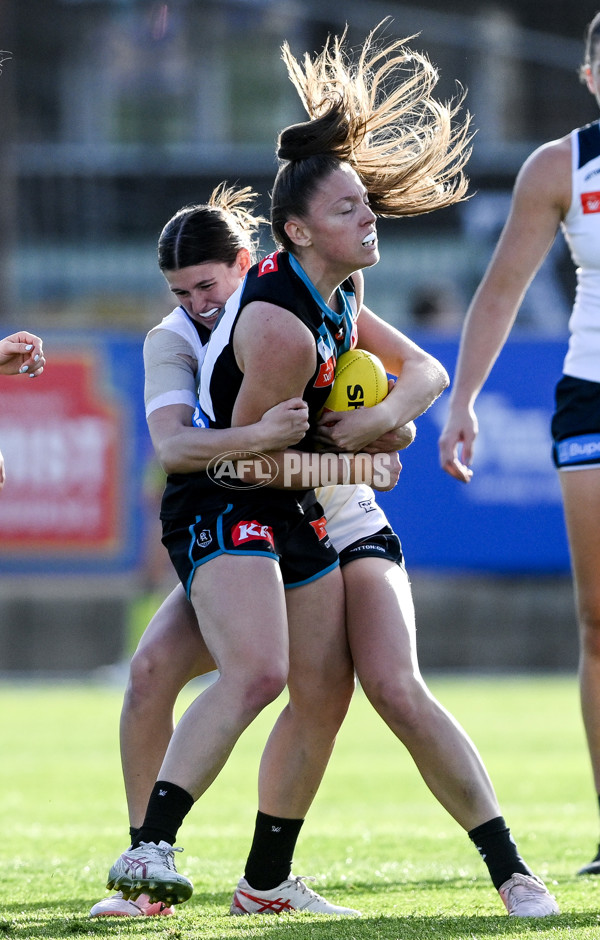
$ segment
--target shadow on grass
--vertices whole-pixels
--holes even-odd
[[[30,905],[4,904],[0,916],[0,936],[12,940],[61,940],[75,936],[114,938],[128,936],[135,938],[164,937],[168,940],[236,940],[240,938],[263,938],[267,940],[401,940],[484,940],[488,938],[533,936],[540,938],[556,936],[557,931],[567,931],[574,940],[579,932],[599,927],[599,916],[594,912],[573,912],[543,919],[514,919],[503,914],[477,915],[364,914],[361,918],[332,918],[321,915],[285,914],[274,916],[231,917],[228,913],[230,893],[204,893],[196,891],[193,902],[182,906],[174,917],[140,918],[111,917],[90,920],[87,913],[92,903],[89,898],[80,898],[54,904],[44,903]],[[360,892],[363,903],[366,893],[375,895],[394,890],[391,885],[369,886]]]
[[[171,940],[224,940],[248,937],[270,940],[399,940],[421,940],[426,937],[430,940],[455,940],[521,936],[535,934],[536,938],[555,936],[557,931],[569,931],[570,936],[576,937],[578,932],[598,927],[598,918],[591,913],[560,915],[541,921],[537,919],[516,921],[506,916],[465,916],[449,917],[410,915],[406,916],[364,916],[360,918],[328,918],[322,915],[302,915],[255,916],[235,918],[220,914],[196,916],[190,911],[184,918],[104,918],[91,921],[86,917],[74,916],[63,911],[50,912],[46,907],[45,916],[3,917],[0,921],[0,935],[9,939],[67,938],[75,936],[100,937],[165,937]]]
[[[322,915],[288,914],[273,916],[231,917],[228,912],[232,892],[202,892],[197,886],[192,899],[177,909],[174,917],[138,918],[109,917],[90,919],[87,914],[97,897],[68,898],[25,905],[21,903],[3,903],[0,913],[0,936],[10,940],[63,940],[72,936],[135,938],[164,937],[169,940],[255,940],[416,940],[484,940],[497,937],[514,938],[535,935],[537,939],[555,937],[557,932],[568,931],[573,940],[589,937],[588,930],[600,928],[600,915],[594,910],[572,911],[544,919],[519,919],[507,917],[488,879],[455,878],[446,880],[433,877],[416,880],[329,882],[325,894],[334,894],[337,902],[364,909],[363,917],[330,918]],[[498,913],[480,913],[490,904],[490,898],[498,904]],[[432,913],[438,891],[440,914]],[[449,915],[454,900],[459,914]],[[470,915],[463,912],[470,907],[481,912]],[[402,914],[394,910],[402,904]]]

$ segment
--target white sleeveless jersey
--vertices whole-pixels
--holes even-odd
[[[174,404],[185,404],[197,408],[197,390],[210,332],[208,328],[193,322],[180,305],[169,314],[147,334],[144,345],[145,385],[145,394],[146,417],[159,408]],[[195,360],[196,365],[195,371],[188,360]]]
[[[574,262],[577,267],[577,284],[575,300],[569,323],[570,336],[568,350],[564,361],[563,372],[570,376],[600,383],[600,121],[571,131],[572,173],[572,196],[570,208],[562,224],[562,228]]]

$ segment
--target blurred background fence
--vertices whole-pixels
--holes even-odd
[[[155,263],[156,243],[162,225],[183,204],[205,200],[218,181],[252,185],[260,195],[258,208],[266,213],[277,130],[302,117],[301,106],[279,60],[284,39],[296,54],[320,49],[327,35],[347,29],[350,42],[359,46],[368,30],[387,16],[386,35],[411,39],[440,68],[439,96],[448,99],[465,87],[476,133],[470,167],[471,200],[425,218],[379,223],[382,262],[366,274],[368,305],[437,355],[452,374],[462,318],[504,221],[516,171],[534,147],[596,117],[596,104],[577,80],[584,29],[597,7],[586,0],[574,8],[560,0],[454,1],[451,12],[444,0],[418,3],[311,0],[5,0],[0,8],[0,332],[25,327],[44,336],[49,362],[44,378],[31,384],[11,378],[0,383],[0,446],[6,458],[8,481],[0,499],[0,672],[77,671],[117,662],[127,653],[131,602],[150,592],[160,596],[173,580],[158,539],[157,510],[161,487],[143,418],[141,345],[145,334],[173,305]],[[550,461],[549,423],[553,389],[563,357],[575,273],[560,239],[529,289],[512,338],[480,398],[476,477],[470,487],[460,487],[438,468],[436,440],[445,415],[443,397],[419,422],[418,441],[405,456],[402,483],[383,501],[403,541],[414,584],[422,662],[432,668],[573,669],[577,657],[569,565],[557,482]]]

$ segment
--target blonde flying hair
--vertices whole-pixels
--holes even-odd
[[[255,260],[258,248],[259,226],[267,220],[263,217],[252,213],[253,206],[258,195],[248,186],[239,189],[222,181],[212,192],[207,203],[190,205],[181,208],[169,221],[163,229],[158,242],[158,262],[161,270],[178,270],[184,267],[210,262],[221,262],[232,266],[240,249],[245,247],[250,252],[251,258]]]
[[[292,211],[302,215],[314,186],[310,187],[309,176],[318,173],[317,182],[343,160],[355,169],[368,192],[372,208],[378,215],[390,217],[424,214],[465,199],[469,182],[463,171],[471,153],[468,112],[460,122],[454,121],[463,101],[464,93],[446,104],[437,100],[432,93],[438,81],[438,72],[425,55],[412,50],[407,44],[411,37],[382,44],[377,39],[383,23],[369,33],[355,63],[345,48],[347,28],[341,37],[329,37],[322,51],[312,59],[307,52],[299,63],[285,42],[281,53],[289,76],[300,97],[310,120],[286,128],[279,134],[277,153],[280,165],[273,192],[271,220],[276,239],[283,244],[287,240],[282,226]]]

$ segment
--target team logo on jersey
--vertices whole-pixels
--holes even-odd
[[[204,549],[208,548],[212,542],[212,534],[209,529],[204,529],[196,535],[196,543],[200,549]]]
[[[584,214],[588,214],[600,212],[600,191],[593,192],[582,193],[581,196],[582,209]]]
[[[320,542],[324,540],[329,537],[326,529],[326,517],[322,516],[320,519],[310,522],[310,524],[313,528]]]
[[[278,271],[278,257],[279,251],[274,251],[259,262],[258,269],[258,276]]]
[[[255,520],[251,521],[240,521],[233,529],[231,535],[233,543],[236,547],[252,541],[268,541],[274,549],[274,539],[273,532],[270,526],[262,524]]]
[[[362,500],[358,502],[359,507],[367,513],[373,511],[377,508],[374,504],[372,497],[368,499]]]

